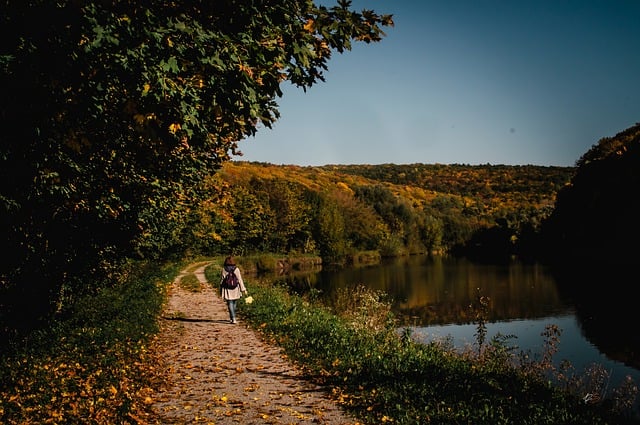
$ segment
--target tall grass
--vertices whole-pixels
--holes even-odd
[[[252,281],[251,290],[255,303],[240,305],[240,313],[268,339],[284,348],[290,357],[304,366],[316,382],[323,385],[341,405],[365,423],[428,424],[636,424],[640,423],[624,403],[609,402],[589,403],[578,392],[568,391],[549,379],[547,357],[536,363],[529,358],[527,364],[518,364],[517,357],[507,345],[508,337],[497,337],[487,342],[483,327],[482,302],[477,307],[478,344],[475,350],[459,353],[443,342],[419,343],[414,341],[408,328],[400,332],[384,294],[361,287],[342,290],[334,310],[315,302],[313,293],[306,297],[291,295],[286,287]],[[552,340],[547,352],[553,352]]]

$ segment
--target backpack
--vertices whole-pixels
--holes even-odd
[[[239,283],[239,281],[234,269],[232,272],[227,273],[222,282],[222,284],[223,288],[230,289],[234,289],[238,287]]]

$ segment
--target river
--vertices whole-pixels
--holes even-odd
[[[547,325],[555,325],[561,330],[559,350],[554,356],[554,364],[568,360],[578,375],[593,365],[604,368],[609,373],[609,388],[617,387],[627,375],[640,384],[639,344],[635,326],[637,314],[619,315],[628,308],[627,297],[621,295],[614,308],[602,295],[607,291],[606,278],[596,297],[597,302],[586,302],[580,297],[560,290],[557,276],[541,264],[527,264],[515,261],[504,265],[479,264],[463,259],[445,257],[411,256],[385,261],[380,264],[321,271],[287,277],[290,283],[300,288],[316,288],[329,304],[339,288],[349,288],[361,284],[369,288],[386,292],[391,298],[394,311],[412,331],[415,338],[422,342],[437,338],[449,337],[458,349],[476,343],[476,326],[470,305],[477,304],[478,296],[488,297],[489,301],[485,315],[487,320],[487,342],[495,335],[511,335],[507,343],[518,351],[540,356],[544,343],[543,331]],[[597,283],[584,281],[585,292]]]

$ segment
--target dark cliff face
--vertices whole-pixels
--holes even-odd
[[[554,211],[543,227],[543,234],[548,258],[554,262],[574,261],[591,265],[636,264],[640,250],[640,155],[640,123],[610,138],[603,138],[586,153],[577,163],[576,172],[569,185],[559,191]]]

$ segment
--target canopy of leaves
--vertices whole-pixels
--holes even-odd
[[[393,24],[391,16],[350,10],[350,1],[340,1],[333,7],[317,6],[310,0],[280,2],[245,0],[170,2],[159,0],[133,1],[7,0],[0,7],[0,90],[0,118],[4,132],[0,153],[0,214],[2,251],[9,254],[0,268],[0,290],[20,288],[27,299],[39,294],[44,304],[60,299],[60,292],[73,287],[74,275],[109,275],[111,267],[131,256],[160,256],[178,248],[184,215],[198,199],[200,183],[236,152],[239,140],[255,133],[259,125],[269,126],[279,118],[277,98],[282,95],[280,85],[287,81],[303,89],[321,81],[332,53],[350,50],[352,41],[377,42],[385,35],[381,28]]]

